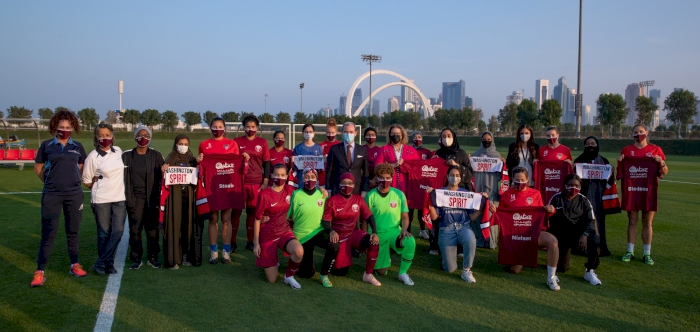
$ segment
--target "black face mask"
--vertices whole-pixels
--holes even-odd
[[[485,148],[489,148],[491,146],[492,142],[493,141],[488,141],[484,140],[483,139],[482,144]]]
[[[401,135],[391,135],[390,138],[393,144],[398,144],[401,140]]]
[[[599,147],[595,146],[589,146],[584,148],[585,154],[593,156],[598,155],[599,151]]]

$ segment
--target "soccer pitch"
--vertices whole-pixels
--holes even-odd
[[[207,264],[208,251],[205,247],[202,267],[182,267],[178,270],[154,269],[145,265],[136,271],[124,270],[112,327],[114,331],[326,330],[533,330],[700,330],[700,256],[698,216],[700,212],[700,157],[668,156],[669,173],[660,184],[659,201],[660,210],[654,219],[653,267],[641,263],[641,238],[636,239],[636,260],[624,264],[620,259],[626,248],[626,213],[607,216],[608,244],[614,256],[602,258],[598,273],[603,285],[593,287],[583,279],[585,257],[572,256],[571,271],[559,275],[561,292],[551,292],[546,285],[546,269],[525,268],[518,276],[507,273],[497,263],[497,250],[477,249],[473,270],[477,284],[467,284],[459,278],[459,270],[452,275],[440,270],[440,256],[428,256],[428,241],[417,237],[417,253],[409,273],[416,285],[407,287],[397,279],[399,256],[393,255],[394,264],[387,277],[378,277],[383,286],[373,287],[361,281],[365,257],[358,259],[347,277],[330,276],[334,287],[326,290],[316,279],[298,279],[303,289],[294,291],[280,280],[275,284],[268,284],[261,269],[256,268],[253,252],[244,250],[245,226],[238,231],[239,248],[232,256],[233,264]],[[29,288],[35,268],[40,236],[40,202],[42,185],[29,166],[22,171],[0,167],[0,330],[15,331],[93,331],[108,279],[97,275],[90,269],[96,258],[96,228],[89,193],[85,193],[83,220],[80,233],[80,262],[89,273],[83,279],[68,275],[69,262],[63,224],[59,229],[43,287]],[[172,140],[157,139],[151,144],[165,155],[172,149]],[[318,249],[314,255],[319,270],[323,252]],[[134,142],[122,140],[117,144],[128,150]],[[82,140],[88,153],[92,148],[91,142]],[[417,236],[419,227],[415,219],[412,231]],[[540,252],[540,265],[544,265],[546,253]],[[33,194],[6,194],[11,192],[37,192]],[[470,154],[477,148],[463,147]],[[195,152],[199,141],[190,144]],[[287,259],[281,259],[283,273]],[[606,153],[612,161],[617,155]]]

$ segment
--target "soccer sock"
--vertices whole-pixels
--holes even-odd
[[[239,228],[241,215],[242,215],[242,210],[234,209],[232,212],[231,224],[232,230],[231,243],[236,243],[237,241],[237,236]]]
[[[635,245],[631,243],[628,243],[627,246],[627,252],[629,252],[633,253],[634,251],[634,247]]]
[[[246,224],[247,238],[247,242],[253,242],[254,232],[254,226],[255,218],[254,214],[251,213],[246,215]]]
[[[399,270],[399,274],[406,274],[411,265],[414,257],[415,249],[416,245],[414,237],[405,237],[402,241],[403,248],[400,267]]]
[[[650,255],[651,248],[651,244],[643,244],[643,249],[644,255]]]
[[[229,243],[228,245],[226,244],[223,245],[223,250],[230,253],[231,251],[231,246]]]
[[[217,252],[218,250],[218,245],[216,244],[211,245],[209,246],[211,251],[213,252]]]
[[[372,274],[375,266],[378,255],[379,247],[378,245],[370,245],[370,246],[367,250],[367,255],[366,268],[365,273],[368,274]]]
[[[548,279],[550,279],[555,276],[556,268],[556,267],[547,266],[547,269]]]
[[[285,277],[293,277],[297,272],[301,263],[302,262],[295,262],[290,258],[288,262],[287,269],[286,267]]]

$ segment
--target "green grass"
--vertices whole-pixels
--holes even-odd
[[[613,256],[602,259],[598,273],[604,285],[595,288],[582,279],[585,257],[573,256],[571,271],[559,275],[562,291],[550,292],[544,282],[546,274],[544,269],[525,269],[518,276],[505,273],[497,263],[497,252],[483,249],[477,251],[473,270],[478,283],[472,285],[464,283],[457,273],[448,274],[440,270],[440,257],[427,255],[428,241],[419,238],[416,257],[409,273],[417,285],[408,287],[396,280],[397,266],[392,267],[388,277],[379,278],[384,286],[376,288],[360,282],[365,259],[358,259],[347,277],[331,277],[335,288],[325,289],[317,281],[300,279],[302,290],[294,291],[280,281],[272,285],[267,283],[251,252],[240,249],[233,255],[233,264],[184,267],[176,271],[146,267],[124,273],[113,327],[114,331],[282,330],[399,330],[606,330],[696,330],[700,328],[700,291],[697,287],[700,282],[698,207],[700,186],[662,181],[659,196],[660,210],[655,218],[653,255],[656,265],[647,267],[638,259],[626,264],[619,259],[626,249],[626,215],[608,216],[608,237]],[[8,331],[88,330],[93,328],[107,279],[91,273],[80,279],[69,276],[64,227],[60,227],[47,273],[47,281],[44,287],[32,289],[28,286],[35,266],[40,230],[40,194],[0,195],[0,327]],[[0,191],[41,191],[41,184],[32,171],[0,168]],[[670,180],[700,183],[699,157],[669,156]],[[88,268],[96,258],[95,216],[86,208],[81,229],[81,263]],[[155,139],[152,146],[165,153],[171,148],[172,140]],[[317,251],[314,257],[319,267],[323,252]],[[244,243],[245,229],[241,228],[238,243]],[[641,239],[637,239],[637,255],[641,257]],[[89,194],[85,194],[85,206],[89,206]],[[544,253],[540,253],[540,263],[544,265]],[[470,154],[477,148],[464,147]],[[287,259],[281,259],[282,271]]]

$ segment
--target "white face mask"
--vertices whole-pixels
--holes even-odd
[[[314,133],[303,133],[303,136],[305,140],[310,140],[314,138]]]
[[[449,184],[452,185],[459,185],[460,181],[461,183],[461,178],[456,176],[449,176],[448,179]]]
[[[530,134],[520,134],[520,137],[522,141],[527,142],[530,138]]]
[[[189,148],[188,146],[184,145],[177,145],[177,150],[179,154],[186,154],[188,152]]]
[[[444,145],[447,147],[451,147],[453,143],[453,138],[449,137],[445,138],[444,139]]]

